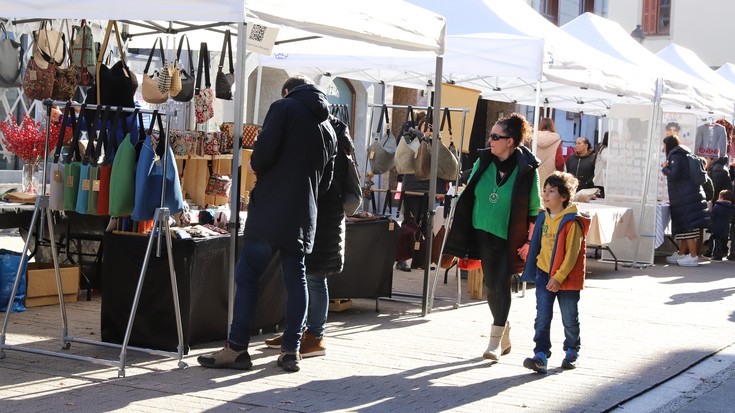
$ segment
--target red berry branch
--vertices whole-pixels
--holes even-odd
[[[29,116],[25,114],[21,124],[17,125],[15,117],[11,114],[7,120],[0,123],[0,130],[2,134],[0,141],[3,145],[5,149],[11,152],[20,158],[23,162],[37,162],[41,161],[44,155],[45,139],[46,136],[45,131],[41,126],[41,122],[36,122]],[[51,142],[54,141],[53,137],[58,135],[60,127],[58,123],[52,123],[50,132]],[[53,143],[49,144],[49,153],[53,148]]]

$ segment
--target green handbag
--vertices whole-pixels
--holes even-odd
[[[114,157],[110,180],[109,212],[111,216],[127,216],[131,214],[134,208],[135,194],[136,154],[135,148],[131,142],[130,133],[128,133],[120,144]],[[130,121],[134,123],[139,114],[137,108]],[[139,129],[143,123],[139,121]]]
[[[64,165],[64,209],[68,211],[72,211],[76,210],[76,203],[79,186],[79,181],[81,162],[81,156],[79,152],[79,138],[81,134],[81,117],[79,122],[76,122],[76,116],[75,111],[71,110],[71,118],[72,124],[75,124],[73,137],[70,145],[70,149],[66,157]],[[80,114],[84,114],[86,110],[86,104],[82,104]]]

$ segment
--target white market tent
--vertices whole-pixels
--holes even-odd
[[[681,70],[698,79],[711,85],[719,91],[721,96],[720,100],[711,102],[715,105],[711,109],[716,113],[723,115],[732,116],[735,110],[735,87],[716,73],[691,50],[676,44],[672,43],[657,53],[657,56],[675,66]]]
[[[735,85],[735,66],[731,63],[726,63],[714,72],[716,72],[719,75],[732,84]]]
[[[400,0],[372,0],[368,2],[346,2],[338,0],[311,0],[307,2],[296,0],[162,0],[155,2],[139,0],[131,0],[124,2],[102,2],[94,0],[71,0],[63,2],[51,2],[39,0],[16,1],[0,0],[0,7],[3,17],[13,19],[76,19],[82,17],[91,20],[144,20],[154,18],[165,18],[171,21],[206,22],[214,21],[237,23],[236,66],[235,78],[238,85],[246,85],[245,62],[245,19],[257,19],[267,23],[303,30],[318,36],[332,37],[370,43],[409,51],[428,52],[436,61],[437,78],[441,78],[441,56],[444,52],[446,40],[446,21],[442,16]],[[235,127],[233,166],[233,187],[231,205],[232,211],[239,211],[239,180],[241,164],[239,145],[241,130]],[[231,238],[230,289],[230,315],[232,311],[234,288],[234,265],[237,253],[236,221],[238,214],[232,213],[230,221],[233,234]],[[235,111],[234,124],[243,124],[246,102],[246,87],[237,87],[234,98],[234,107],[243,109]],[[435,127],[438,131],[439,108],[435,108]],[[287,29],[278,33],[290,40]],[[436,171],[436,160],[432,164],[432,171]],[[436,93],[441,94],[440,81]],[[424,311],[426,301],[424,293]]]
[[[718,100],[722,98],[715,87],[699,78],[685,72],[651,52],[632,38],[618,23],[591,13],[584,13],[563,26],[562,30],[593,47],[617,59],[640,67],[640,70],[647,71],[663,79],[663,86],[662,101],[668,109],[681,111],[688,108],[701,111],[709,111]]]

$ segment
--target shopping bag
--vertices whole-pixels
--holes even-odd
[[[81,135],[83,116],[86,110],[86,104],[81,104],[80,117],[75,123],[74,128],[74,135],[64,163],[64,210],[71,211],[76,210],[76,203],[78,195],[80,170],[81,164],[81,156],[79,152],[79,139]],[[76,118],[72,110],[71,116],[72,122]]]
[[[13,289],[18,268],[22,261],[24,261],[18,286],[10,311],[13,312],[21,312],[26,310],[24,303],[26,294],[27,278],[27,260],[22,260],[22,254],[4,249],[0,249],[0,312],[7,312],[10,298]]]
[[[49,203],[49,209],[54,210],[64,210],[64,164],[59,162],[66,132],[68,128],[68,122],[62,121],[56,147],[50,167]],[[75,110],[71,108],[71,102],[67,102],[64,111],[64,119],[71,119],[70,127],[74,128],[76,121]]]
[[[110,182],[114,155],[117,150],[117,128],[122,123],[124,136],[128,134],[127,122],[125,121],[122,107],[118,107],[113,119],[111,128],[107,135],[104,158],[99,167],[99,190],[96,215],[109,215]]]
[[[115,154],[112,164],[110,179],[109,214],[117,217],[124,216],[128,216],[133,212],[135,201],[135,184],[137,157],[135,148],[131,142],[131,133],[126,133],[125,137],[119,146]],[[144,125],[140,121],[140,114],[137,109],[131,119],[131,123],[138,119],[138,128],[142,129]],[[124,118],[122,122],[127,122]]]
[[[371,171],[376,175],[388,172],[394,165],[394,160],[397,143],[395,139],[390,132],[387,107],[385,104],[382,109],[377,129],[377,135],[382,136],[383,119],[385,120],[386,128],[385,137],[381,139],[376,138],[368,149],[368,158],[370,163]]]

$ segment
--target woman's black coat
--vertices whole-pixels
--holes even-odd
[[[661,170],[666,175],[672,224],[672,233],[676,234],[702,228],[709,228],[710,221],[704,190],[691,180],[687,156],[690,152],[682,146],[676,146],[667,156],[669,164]]]

